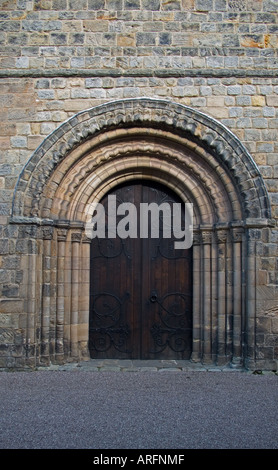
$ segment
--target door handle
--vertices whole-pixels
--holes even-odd
[[[150,301],[154,303],[155,302],[157,301],[157,295],[156,291],[152,291],[150,298]]]

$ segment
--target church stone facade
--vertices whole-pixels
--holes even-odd
[[[257,369],[278,370],[278,266],[277,261],[278,221],[278,45],[277,0],[2,0],[0,4],[0,290],[0,368],[19,370],[88,359],[88,337],[90,306],[90,243],[84,230],[87,208],[92,201],[99,201],[112,188],[121,183],[141,179],[160,183],[176,192],[181,199],[194,205],[192,329],[192,347],[191,362]]]

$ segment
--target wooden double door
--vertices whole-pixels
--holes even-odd
[[[92,358],[122,359],[189,359],[192,351],[192,249],[175,249],[174,238],[163,238],[163,221],[160,220],[158,238],[154,238],[150,231],[153,220],[149,220],[149,237],[143,238],[140,234],[140,218],[141,204],[154,202],[159,205],[166,202],[172,207],[173,202],[179,202],[184,207],[180,199],[166,187],[146,181],[140,181],[118,186],[100,201],[105,209],[106,219],[106,237],[92,238],[91,249],[90,307],[89,336],[89,350]],[[132,203],[134,218],[124,219],[123,215],[116,215],[117,228],[124,227],[117,224],[126,224],[124,235],[133,235],[125,238],[122,236],[108,237],[108,216],[111,199],[117,208],[123,203]],[[137,225],[137,237],[134,236]],[[129,207],[122,205],[122,209]],[[125,213],[130,215],[130,210]]]

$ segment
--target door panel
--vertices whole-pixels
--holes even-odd
[[[138,252],[133,239],[107,238],[102,239],[96,238],[91,241],[91,291],[89,337],[89,348],[92,357],[103,358],[125,358],[139,355],[139,343],[136,337],[136,318],[134,318],[134,303],[139,303],[134,286],[136,275],[134,268],[138,266]],[[121,188],[113,192],[117,197],[118,204],[128,199],[133,202],[133,189]],[[107,217],[108,211],[108,200],[106,196],[102,202]],[[106,226],[106,236],[107,234],[108,220]]]
[[[138,238],[93,239],[91,245],[91,285],[89,339],[89,346],[91,357],[96,358],[186,359],[190,358],[192,346],[192,250],[174,250],[174,239],[163,239],[162,224],[161,220],[158,237]],[[131,201],[137,208],[138,236],[140,224],[140,203],[181,202],[176,195],[163,186],[141,182],[135,182],[118,187],[109,194],[116,194],[118,204]],[[108,194],[102,202],[107,211]],[[121,220],[123,216],[117,216],[117,222]]]

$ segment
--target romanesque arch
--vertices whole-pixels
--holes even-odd
[[[172,189],[185,201],[194,203],[193,289],[193,346],[192,361],[208,363],[242,365],[251,367],[255,360],[256,272],[256,239],[260,231],[270,223],[271,213],[267,192],[260,173],[251,156],[235,135],[217,121],[193,109],[169,101],[142,98],[122,100],[104,104],[75,115],[49,135],[31,157],[19,177],[13,200],[12,223],[21,225],[30,237],[30,250],[26,256],[27,274],[25,281],[26,297],[26,338],[29,360],[41,363],[74,361],[88,356],[89,278],[89,257],[90,241],[83,230],[91,201],[98,201],[114,186],[132,179],[148,179],[162,183]]]

